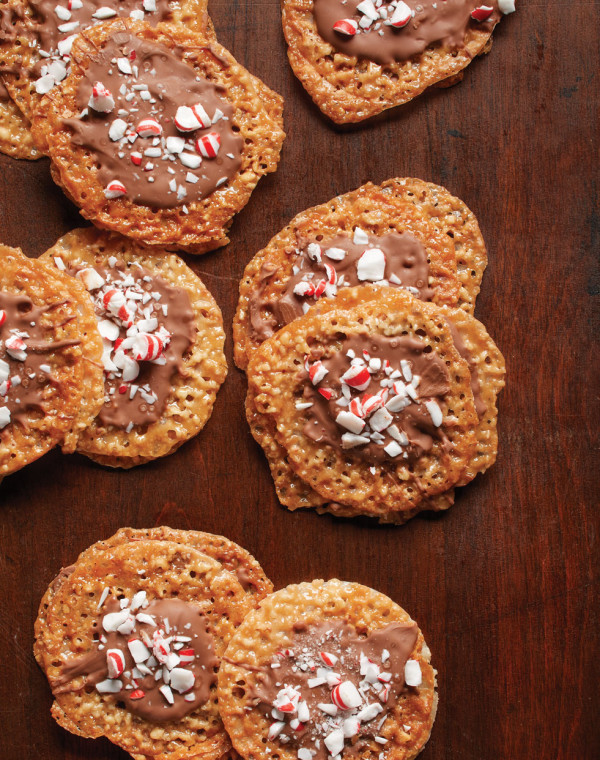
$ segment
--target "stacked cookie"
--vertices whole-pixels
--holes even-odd
[[[368,515],[382,522],[401,523],[423,509],[445,509],[453,503],[455,485],[464,485],[495,462],[497,450],[497,396],[504,383],[504,359],[481,323],[471,317],[486,261],[485,247],[474,215],[445,189],[416,179],[392,180],[379,187],[370,184],[299,215],[250,262],[240,288],[240,300],[234,327],[237,363],[248,374],[247,416],[253,435],[266,453],[280,501],[289,508],[312,507],[343,516]]]
[[[4,394],[0,397],[2,474],[11,473],[58,443],[66,453],[76,450],[108,466],[128,468],[170,454],[202,429],[211,413],[217,392],[226,375],[222,318],[219,308],[199,278],[178,256],[161,251],[152,254],[121,236],[88,228],[68,233],[36,261],[10,249],[2,250],[2,315],[0,352]]]
[[[460,81],[466,68],[475,57],[490,52],[492,32],[502,16],[515,10],[515,0],[490,0],[483,5],[477,0],[389,0],[282,0],[283,29],[288,48],[288,58],[294,73],[322,112],[337,124],[359,122],[392,107],[408,102],[431,86],[447,87]]]
[[[1,14],[0,61],[6,93],[0,114],[7,125],[15,105],[31,124],[34,147],[51,158],[52,177],[96,226],[116,231],[148,244],[200,254],[228,243],[227,230],[234,216],[246,203],[261,176],[276,169],[284,136],[282,129],[282,99],[237,63],[230,53],[217,43],[204,1],[190,0],[180,3],[150,0],[127,2],[112,0],[103,5],[75,2],[50,6],[26,0],[9,0]],[[7,146],[25,124],[14,120],[7,128]]]
[[[124,529],[84,551],[74,564],[62,570],[43,597],[35,627],[35,657],[48,678],[55,699],[51,714],[63,728],[83,737],[105,736],[139,760],[152,757],[173,760],[192,757],[213,760],[238,753],[247,760],[266,760],[276,754],[289,760],[336,759],[345,751],[375,760],[385,751],[407,760],[417,755],[429,737],[438,704],[430,652],[417,625],[404,610],[383,594],[355,583],[332,580],[293,585],[276,592],[257,561],[243,549],[225,537],[161,527],[147,530]]]

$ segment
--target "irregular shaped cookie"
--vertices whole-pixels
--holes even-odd
[[[235,749],[245,760],[266,760],[274,755],[284,760],[328,760],[359,755],[366,760],[389,757],[409,760],[420,752],[430,736],[437,706],[434,671],[430,664],[431,655],[420,630],[407,613],[389,598],[367,587],[334,579],[288,586],[263,600],[259,609],[249,614],[228,645],[219,673],[219,710]]]
[[[273,93],[269,99],[254,83],[254,79],[214,38],[192,33],[180,25],[150,27],[140,22],[120,20],[84,31],[72,46],[70,75],[45,96],[33,119],[33,136],[52,160],[52,176],[95,225],[118,231],[147,244],[203,253],[228,243],[226,233],[235,214],[246,204],[260,177],[276,168],[284,135],[281,126],[281,99]]]
[[[72,450],[73,439],[96,415],[100,406],[103,380],[101,366],[102,344],[91,309],[84,292],[59,273],[55,273],[41,262],[27,258],[17,249],[0,246],[0,475],[8,475],[41,456],[57,444],[62,443],[67,450]]]
[[[489,50],[492,31],[503,14],[514,11],[514,0],[490,0],[489,4],[479,5],[479,0],[412,0],[375,3],[371,0],[282,0],[282,23],[291,67],[310,96],[323,113],[338,124],[361,121],[392,107],[407,102],[431,86],[444,81],[454,83],[473,59]]]
[[[299,214],[249,262],[240,285],[240,298],[234,324],[234,353],[236,364],[244,369],[254,350],[278,329],[304,313],[320,299],[334,296],[340,289],[370,282],[407,289],[423,300],[472,310],[486,261],[485,246],[473,215],[461,202],[439,186],[413,179],[391,179],[378,186],[371,183]],[[460,219],[467,218],[474,223],[464,230],[461,238],[440,221],[439,203],[449,210],[454,226],[461,228],[453,210],[460,208]],[[468,279],[457,269],[458,258],[463,271],[465,260],[470,263]]]
[[[104,404],[94,422],[78,436],[77,450],[102,464],[118,467],[131,467],[171,453],[202,429],[210,416],[217,392],[226,375],[226,361],[223,353],[224,335],[220,310],[203,283],[181,259],[173,254],[153,253],[118,235],[87,228],[68,233],[41,258],[64,269],[84,283],[93,302],[104,343],[103,365],[105,374]]]
[[[229,640],[253,604],[233,574],[223,569],[220,563],[188,545],[168,541],[142,540],[111,547],[102,552],[84,553],[54,593],[53,604],[36,632],[41,649],[36,653],[50,683],[55,699],[53,715],[64,728],[90,738],[104,736],[132,754],[169,760],[192,757],[216,760],[231,747],[220,720],[216,703],[216,669]]]
[[[338,502],[359,513],[402,522],[407,512],[454,486],[474,452],[477,421],[468,366],[455,349],[448,326],[436,306],[419,301],[405,291],[386,288],[378,291],[378,297],[349,309],[337,308],[319,315],[318,308],[279,331],[258,349],[248,367],[249,394],[258,412],[269,417],[276,427],[275,438],[286,451],[288,461],[298,476],[328,501]],[[360,299],[360,288],[340,291],[342,297]]]
[[[456,485],[464,485],[495,462],[498,444],[497,429],[497,397],[504,385],[505,367],[502,355],[482,324],[462,310],[443,307],[439,310],[450,328],[455,348],[469,366],[471,388],[479,421],[476,428],[476,447]],[[297,475],[290,463],[285,448],[277,442],[275,422],[267,415],[259,413],[254,402],[253,391],[249,389],[246,404],[247,417],[253,436],[265,451],[279,500],[290,510],[313,506],[319,513],[330,512],[336,516],[349,517],[360,515],[362,511],[322,497]],[[321,301],[315,310],[322,314],[338,309],[349,309],[370,301],[377,303],[381,297],[381,292],[373,288],[356,288],[342,290],[337,297]],[[424,509],[438,511],[449,508],[454,503],[454,489],[424,500],[416,510],[379,517],[380,522],[402,523]]]

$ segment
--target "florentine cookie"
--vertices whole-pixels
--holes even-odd
[[[378,2],[371,0],[282,0],[282,20],[290,64],[295,74],[320,110],[336,123],[359,122],[394,106],[407,102],[431,86],[444,81],[454,83],[473,58],[489,50],[492,31],[502,15],[514,11],[514,0],[491,0],[487,5],[478,5],[479,0],[397,0]]]
[[[221,657],[235,629],[255,604],[235,577],[218,562],[189,545],[169,541],[141,540],[112,546],[101,552],[84,553],[55,588],[51,606],[36,627],[36,655],[50,682],[55,699],[52,714],[64,728],[91,738],[104,736],[133,755],[172,760],[194,757],[216,760],[231,747],[219,717],[216,701],[216,673]]]
[[[461,309],[442,307],[439,312],[449,325],[456,350],[469,365],[471,390],[479,421],[476,428],[476,446],[455,485],[464,485],[495,462],[497,451],[497,397],[504,385],[505,366],[502,355],[482,324]],[[253,436],[265,451],[279,500],[289,509],[315,507],[319,513],[330,512],[337,516],[350,517],[361,514],[362,510],[327,499],[318,493],[294,471],[286,451],[276,438],[276,426],[273,418],[258,411],[254,402],[254,391],[250,386],[246,403],[247,417]],[[336,297],[321,301],[315,309],[316,313],[324,314],[330,311],[353,308],[369,301],[378,304],[383,293],[377,289],[364,287],[342,290]],[[381,522],[402,523],[424,509],[437,511],[449,508],[454,503],[454,489],[449,490],[423,500],[417,509],[378,517]]]
[[[57,444],[62,443],[67,450],[72,450],[73,440],[84,426],[88,425],[98,412],[103,384],[101,364],[102,344],[90,306],[83,293],[63,275],[56,273],[39,261],[27,258],[17,249],[0,246],[0,475],[8,475],[41,456]]]
[[[94,422],[79,434],[76,450],[103,464],[118,467],[131,467],[171,453],[202,429],[211,414],[216,394],[226,375],[226,362],[223,351],[224,335],[220,310],[203,283],[177,255],[149,251],[118,235],[88,228],[73,231],[62,238],[42,258],[81,280],[93,302],[100,332],[104,341],[103,366],[105,375],[104,404]]]
[[[421,504],[454,486],[474,452],[477,420],[468,365],[456,351],[449,328],[438,307],[418,300],[404,290],[370,287],[366,293],[378,292],[377,297],[346,309],[333,307],[321,315],[318,308],[284,327],[256,351],[248,367],[249,397],[258,412],[273,420],[276,441],[285,449],[288,462],[298,476],[329,502],[338,502],[358,513],[399,522]],[[340,298],[361,300],[360,288],[340,290]]]
[[[152,26],[159,24],[183,24],[188,28],[214,38],[214,28],[207,12],[207,0],[184,0],[177,2],[170,0],[63,0],[58,3],[47,0],[0,0],[6,4],[0,10],[0,63],[7,79],[8,88],[24,113],[31,118],[42,97],[66,77],[70,70],[70,52],[75,37],[84,30],[116,18],[129,18],[145,22]]]
[[[82,215],[100,225],[148,244],[201,254],[228,243],[226,233],[234,216],[246,203],[261,176],[276,169],[283,138],[280,97],[255,84],[255,79],[212,37],[192,33],[180,25],[159,25],[155,30],[142,22],[119,20],[86,30],[76,39],[71,50],[71,74],[51,90],[41,102],[31,124],[36,142],[51,156],[53,178],[80,208]]]
[[[430,664],[431,654],[418,627],[406,612],[386,596],[362,585],[335,580],[290,585],[265,599],[257,610],[249,614],[228,645],[219,673],[218,697],[220,714],[237,752],[246,760],[264,760],[276,756],[284,760],[330,760],[359,756],[365,760],[409,760],[420,752],[430,736],[437,706],[434,671]]]
[[[240,298],[234,324],[234,353],[236,364],[244,369],[254,350],[278,329],[304,313],[322,298],[334,296],[340,289],[370,282],[407,289],[421,299],[472,311],[487,258],[485,245],[473,214],[446,190],[434,184],[408,178],[387,180],[380,187],[370,183],[299,214],[249,262],[240,285]],[[444,221],[449,214],[452,222]]]

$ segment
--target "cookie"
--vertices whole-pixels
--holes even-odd
[[[229,642],[219,673],[218,696],[220,714],[236,751],[246,760],[264,760],[275,755],[283,760],[325,760],[355,756],[375,760],[387,757],[408,760],[419,754],[429,737],[437,709],[436,674],[430,663],[431,654],[417,625],[404,610],[386,596],[363,585],[335,580],[290,585],[263,600],[258,610],[251,612]]]
[[[84,553],[55,590],[51,606],[36,627],[37,657],[48,678],[55,698],[52,714],[63,727],[90,738],[104,736],[131,754],[170,760],[194,757],[216,760],[231,747],[219,717],[216,701],[216,671],[229,639],[254,604],[234,575],[218,562],[184,543],[155,540],[139,540],[109,547],[104,551]]]
[[[28,258],[18,249],[0,247],[0,475],[10,474],[39,457],[59,443],[67,450],[72,450],[74,438],[98,413],[103,382],[101,366],[102,344],[91,309],[84,292],[59,273],[55,273],[42,263]]]
[[[35,160],[42,155],[34,145],[30,129],[30,124],[13,101],[0,77],[0,152],[15,158]]]
[[[430,0],[374,3],[370,0],[282,0],[282,23],[292,70],[315,103],[325,115],[338,124],[359,122],[392,107],[405,103],[435,84],[455,82],[475,57],[489,51],[493,29],[503,14],[514,11],[514,0],[491,0],[487,6],[478,6],[478,0],[445,0],[441,3]]]
[[[69,232],[41,257],[84,283],[93,303],[104,344],[102,363],[105,375],[103,405],[94,421],[78,437],[77,450],[102,464],[127,468],[170,454],[202,429],[210,416],[217,392],[226,375],[226,361],[223,353],[224,335],[220,310],[203,283],[177,255],[150,251],[119,235],[88,228]]]
[[[405,288],[423,300],[472,310],[486,262],[485,246],[473,214],[445,189],[431,183],[409,179],[391,179],[378,186],[370,183],[299,214],[254,257],[247,266],[240,287],[240,297],[234,324],[234,356],[237,365],[244,370],[254,350],[278,329],[304,313],[322,298],[334,296],[340,289],[370,282]],[[453,228],[440,222],[440,213],[451,216]],[[470,266],[468,279],[463,274],[467,260]]]
[[[214,38],[214,28],[207,12],[207,0],[184,0],[178,3],[171,0],[100,0],[84,3],[79,0],[57,3],[44,0],[0,0],[6,3],[0,15],[0,61],[5,72],[10,91],[25,115],[31,118],[42,97],[66,77],[70,69],[70,51],[75,36],[86,29],[116,18],[130,18],[144,21],[151,26],[171,23],[184,25],[188,28]]]
[[[204,254],[229,242],[226,233],[235,214],[242,209],[261,176],[276,169],[283,138],[280,97],[270,92],[270,97],[213,37],[192,33],[181,25],[159,25],[155,30],[142,22],[119,20],[86,30],[76,39],[71,50],[71,73],[42,100],[31,123],[35,140],[52,160],[52,177],[95,225],[117,231],[146,244]],[[110,61],[120,61],[120,68]]]
[[[328,502],[338,502],[358,513],[394,521],[404,521],[406,513],[454,486],[474,451],[477,420],[468,366],[456,351],[449,328],[436,306],[418,301],[406,291],[368,288],[343,289],[338,297],[361,299],[361,290],[378,296],[347,309],[335,307],[335,299],[330,300],[331,310],[319,315],[319,307],[282,329],[259,348],[248,366],[249,393],[259,413],[270,417],[276,427],[275,436],[296,474]]]

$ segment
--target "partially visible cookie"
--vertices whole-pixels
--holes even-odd
[[[438,307],[419,301],[404,290],[370,288],[343,289],[338,297],[342,301],[356,298],[356,306],[336,308],[336,298],[324,303],[322,315],[318,307],[279,331],[256,351],[248,367],[249,403],[274,426],[260,432],[265,442],[274,431],[275,440],[285,450],[286,460],[296,474],[328,502],[338,502],[350,511],[400,523],[417,508],[427,508],[427,502],[455,485],[474,452],[477,420],[468,366],[456,350],[449,328]]]
[[[454,83],[475,57],[488,52],[494,27],[503,14],[514,10],[514,0],[492,0],[486,5],[478,6],[479,0],[420,0],[375,3],[369,0],[281,0],[283,29],[288,48],[288,57],[292,70],[315,103],[325,115],[338,124],[358,122],[412,99],[429,87],[442,82]]]
[[[15,158],[35,160],[42,155],[34,145],[30,129],[30,124],[10,96],[0,77],[0,152]]]
[[[431,654],[418,627],[408,613],[383,594],[359,584],[334,580],[291,585],[266,598],[255,612],[250,613],[231,640],[219,672],[219,710],[235,749],[246,760],[267,760],[275,755],[283,760],[329,760],[360,756],[364,760],[378,760],[383,756],[403,760],[414,758],[423,748],[430,735],[437,707],[436,675],[430,663]]]
[[[203,283],[177,255],[149,251],[118,235],[87,228],[66,234],[41,259],[77,278],[84,284],[93,303],[104,344],[103,365],[105,375],[104,404],[95,420],[78,437],[76,450],[103,464],[116,467],[131,467],[171,453],[201,430],[210,416],[217,392],[226,375],[226,361],[223,353],[224,335],[220,310]]]
[[[35,140],[52,160],[52,177],[95,225],[116,231],[149,245],[201,254],[227,244],[227,231],[236,213],[242,209],[261,176],[276,169],[283,140],[281,98],[264,87],[215,41],[214,36],[191,32],[182,25],[167,24],[153,28],[139,21],[119,20],[83,31],[72,46],[70,75],[48,93],[39,105],[31,123]]]
[[[84,552],[54,588],[52,602],[36,625],[36,656],[48,678],[54,694],[53,716],[66,729],[90,738],[104,736],[133,755],[166,760],[181,760],[190,757],[218,760],[230,747],[216,704],[216,670],[230,638],[254,604],[235,577],[218,562],[185,543],[156,540],[138,540],[108,547],[104,551]]]
[[[9,474],[41,456],[58,443],[68,450],[72,448],[74,438],[94,417],[99,410],[103,382],[101,364],[102,346],[91,308],[83,291],[59,273],[55,273],[39,261],[27,258],[17,249],[0,246],[0,475]]]
[[[333,296],[342,289],[369,282],[385,286],[404,288],[424,300],[439,304],[469,308],[472,300],[463,291],[458,275],[454,240],[438,222],[437,212],[431,213],[430,204],[424,205],[412,190],[412,180],[391,179],[379,186],[368,183],[359,188],[299,214],[248,263],[240,287],[240,297],[234,324],[234,352],[236,363],[240,368],[245,368],[252,354],[265,339],[316,304],[320,299]],[[452,198],[444,189],[429,183],[421,184],[431,192],[436,189]],[[484,267],[478,266],[479,275]]]

